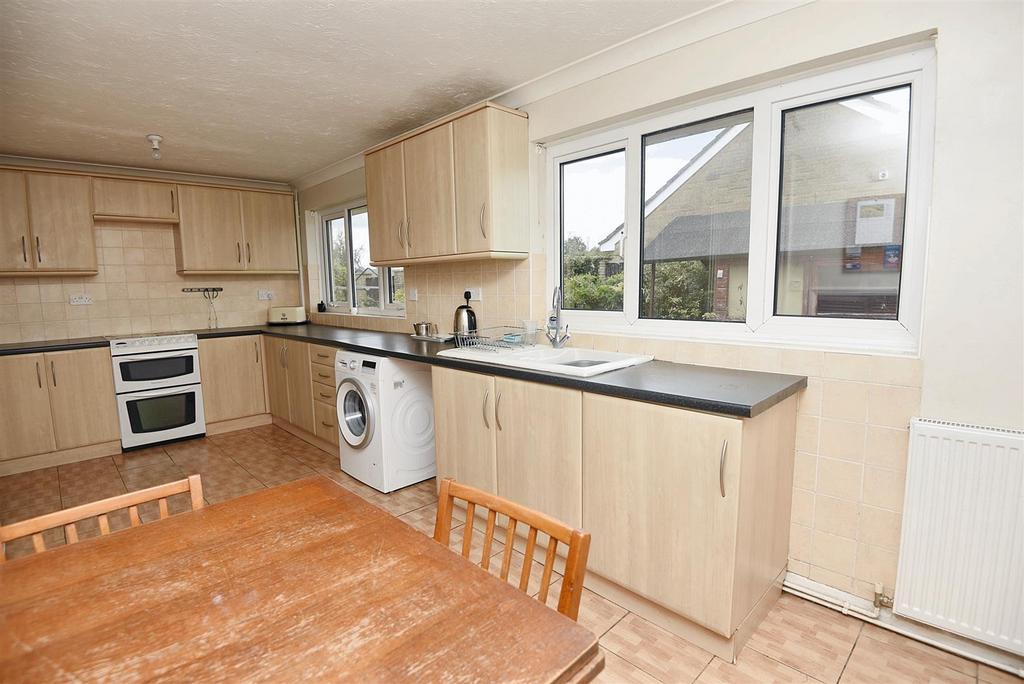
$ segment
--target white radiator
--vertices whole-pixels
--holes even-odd
[[[1024,656],[1024,432],[993,429],[914,418],[911,425],[910,448],[894,609],[897,614]]]

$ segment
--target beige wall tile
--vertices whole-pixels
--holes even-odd
[[[868,386],[862,383],[837,380],[824,380],[823,385],[823,391],[821,415],[825,417],[863,423],[867,414],[868,392]]]
[[[810,527],[796,524],[792,524],[790,532],[790,554],[791,558],[801,561],[810,562],[811,558],[811,535],[812,531]]]
[[[828,569],[812,564],[809,569],[809,578],[817,582],[839,589],[843,591],[852,592],[854,579],[843,573],[838,573]]]
[[[866,429],[865,463],[898,470],[905,470],[907,458],[909,441],[909,431],[905,429],[896,429],[869,425]]]
[[[824,353],[824,378],[837,379],[865,382],[869,377],[873,356],[843,353]]]
[[[823,532],[849,539],[857,539],[859,522],[858,503],[827,496],[817,495],[814,502],[814,529]]]
[[[780,354],[779,363],[779,372],[819,378],[823,375],[824,357],[823,352],[817,351],[795,350],[783,349]]]
[[[820,416],[822,399],[822,381],[818,378],[808,378],[806,388],[798,394],[797,407],[798,413],[803,415]]]
[[[860,542],[886,549],[893,550],[898,549],[901,531],[901,515],[896,512],[862,504],[859,509],[860,518],[858,538]]]
[[[811,555],[810,562],[812,566],[820,567],[851,578],[854,573],[857,551],[857,541],[822,532],[814,529],[811,536]]]
[[[856,423],[831,419],[822,419],[820,425],[819,454],[831,458],[858,461],[862,461],[864,457],[866,432],[866,426],[861,423]]]
[[[817,475],[817,458],[815,454],[797,451],[795,455],[794,464],[794,475],[793,486],[797,488],[813,491],[816,487]]]
[[[842,460],[819,457],[818,464],[818,481],[817,492],[823,494],[850,501],[858,501],[860,497],[864,468],[861,464]]]
[[[902,511],[904,495],[905,477],[903,472],[867,466],[864,472],[864,481],[862,502],[869,505],[898,512]]]
[[[818,453],[819,424],[819,418],[808,416],[798,416],[796,428],[796,450],[811,453]]]
[[[791,522],[798,525],[812,526],[814,519],[814,513],[815,497],[812,491],[798,489],[794,489],[793,493],[791,517]]]
[[[875,583],[882,583],[890,593],[895,585],[897,566],[897,551],[865,544],[858,544],[855,577],[860,580]]]
[[[902,428],[908,428],[911,417],[919,414],[920,404],[920,390],[916,388],[893,387],[877,385],[872,385],[869,392],[868,423],[875,425]]]
[[[920,359],[903,357],[876,356],[871,358],[867,379],[874,383],[888,385],[893,385],[920,388],[922,377],[922,364]]]

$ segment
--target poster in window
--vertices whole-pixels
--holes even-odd
[[[885,245],[883,264],[883,269],[888,270],[899,270],[901,265],[901,245],[895,244]]]

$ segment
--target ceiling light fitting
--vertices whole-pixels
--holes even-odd
[[[150,134],[145,137],[151,146],[151,152],[153,160],[160,160],[162,155],[160,149],[160,145],[163,139],[161,135],[155,134]]]

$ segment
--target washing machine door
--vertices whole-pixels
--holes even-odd
[[[338,423],[341,435],[348,445],[355,449],[362,449],[370,443],[375,429],[375,418],[374,408],[371,398],[364,385],[354,378],[345,378],[339,384],[337,395],[337,405]]]

